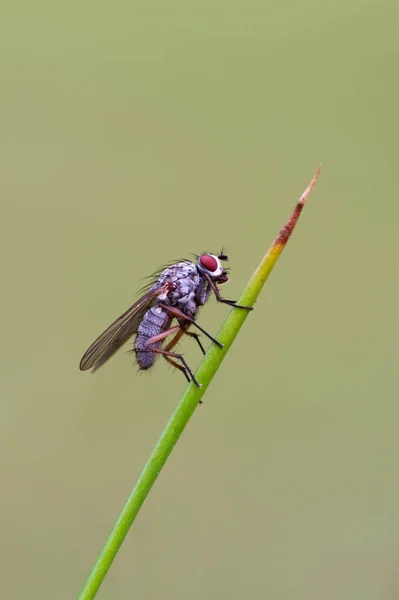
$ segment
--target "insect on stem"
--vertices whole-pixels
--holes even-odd
[[[190,326],[196,327],[215,344],[221,349],[224,345],[197,323],[196,318],[199,307],[206,304],[212,291],[219,302],[240,308],[251,310],[251,307],[239,306],[234,301],[222,299],[218,286],[228,281],[227,272],[221,264],[229,258],[224,254],[215,255],[204,253],[199,255],[196,263],[186,260],[171,264],[154,276],[145,294],[102,333],[87,350],[80,363],[80,370],[96,369],[103,365],[131,336],[135,335],[134,349],[140,370],[147,370],[151,368],[160,354],[176,368],[182,371],[186,378],[199,386],[189,366],[181,354],[171,351],[184,333],[195,338],[203,353],[206,353],[197,334],[188,331]],[[163,346],[167,338],[173,335],[173,339]],[[177,320],[177,325],[173,326],[173,320]]]

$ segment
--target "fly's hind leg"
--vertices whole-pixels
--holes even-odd
[[[202,385],[197,382],[195,378],[191,372],[188,368],[188,366],[185,367],[177,363],[174,359],[169,356],[164,356],[164,357],[168,363],[169,363],[176,368],[182,371],[184,374],[188,382],[193,381],[196,386],[200,388]],[[192,378],[191,380],[189,376],[188,377],[187,371],[188,369],[190,373]],[[199,400],[199,404],[203,404],[203,400]],[[182,360],[182,356],[180,359]],[[196,335],[198,334],[193,334]]]
[[[179,370],[183,373],[186,378],[188,382],[191,382],[192,380],[188,374],[187,371],[186,367],[181,364],[180,364],[173,359],[170,355],[167,355],[163,354],[164,357],[167,362],[175,368]],[[170,353],[174,356],[175,356],[175,353]]]
[[[180,370],[183,371],[186,378],[189,382],[191,381],[199,388],[202,386],[199,384],[190,368],[184,358],[182,354],[172,352],[162,349],[151,347],[149,347],[150,350],[161,354],[165,357],[168,362]],[[173,359],[180,360],[182,364],[181,366]]]
[[[200,339],[199,335],[186,329],[180,329],[172,339],[165,347],[165,351],[166,350],[170,351],[178,342],[182,336],[184,334],[191,337],[196,341],[204,355],[206,354],[206,352],[200,340]]]
[[[189,323],[200,330],[203,334],[207,336],[211,341],[221,348],[223,348],[223,344],[222,344],[212,336],[204,329],[191,317],[187,315],[180,310],[176,307],[171,307],[173,306],[161,304],[162,308],[171,316],[176,318],[179,322],[188,324]]]
[[[176,326],[148,339],[145,344],[148,351],[154,352],[163,355],[168,362],[183,372],[186,378],[189,382],[191,381],[198,387],[202,387],[197,381],[193,373],[189,367],[182,354],[169,351],[168,346],[173,347],[185,332],[180,326]],[[176,334],[169,344],[164,349],[151,345],[156,342],[160,341],[173,334]],[[182,364],[177,363],[176,360],[179,360]]]
[[[204,355],[206,354],[206,352],[200,340],[200,336],[197,334],[193,332],[187,331],[185,331],[185,334],[191,337],[196,341],[199,346],[201,350]]]
[[[199,338],[199,335],[193,332],[191,332],[181,328],[167,345],[166,344],[165,350],[170,351],[178,342],[184,333],[185,334],[194,338],[197,342],[201,349],[201,350],[205,356],[205,352],[206,353]],[[180,365],[170,357],[164,355],[164,358],[172,365],[180,370],[182,370],[189,382],[190,380],[187,375],[185,368]],[[194,383],[199,386],[194,378]],[[200,400],[199,403],[202,404],[202,400]]]

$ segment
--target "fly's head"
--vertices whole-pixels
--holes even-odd
[[[208,275],[215,283],[220,284],[224,283],[228,281],[228,277],[227,272],[222,265],[220,261],[228,261],[229,259],[227,255],[223,254],[216,255],[208,254],[203,254],[198,257],[197,268],[201,275]]]

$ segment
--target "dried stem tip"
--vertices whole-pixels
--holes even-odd
[[[272,246],[273,247],[280,246],[279,250],[281,251],[288,241],[295,227],[306,201],[312,190],[315,185],[320,173],[321,169],[321,163],[316,172],[308,186],[299,199],[295,207],[293,212],[288,220],[276,238]]]

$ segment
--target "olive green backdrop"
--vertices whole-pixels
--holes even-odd
[[[132,356],[123,351],[96,375],[78,372],[78,364],[84,350],[103,329],[132,303],[143,278],[165,261],[224,246],[231,258],[232,276],[223,293],[236,298],[321,161],[323,173],[294,235],[260,299],[140,513],[97,597],[116,600],[256,598],[345,600],[399,597],[399,408],[397,386],[398,312],[397,229],[398,217],[398,10],[396,1],[280,2],[173,2],[3,2],[0,21],[1,90],[0,155],[2,288],[0,443],[0,596],[6,598],[74,599],[184,387],[184,378],[161,361],[150,375],[137,375]],[[201,312],[201,324],[215,333],[229,310],[212,302]],[[181,345],[192,366],[201,360],[197,347],[188,339]]]

